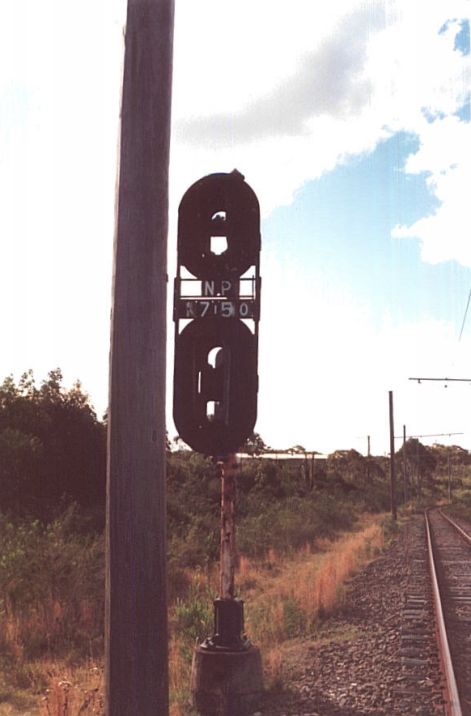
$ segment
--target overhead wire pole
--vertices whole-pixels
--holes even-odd
[[[367,437],[367,480],[369,484],[370,476],[370,467],[371,447],[371,439],[369,434]]]
[[[370,457],[371,455],[371,436],[369,435],[365,436],[357,436],[357,439],[364,439],[366,436],[367,442],[367,457]]]
[[[395,491],[396,486],[395,463],[394,423],[393,408],[393,391],[389,391],[389,415],[390,437],[390,480],[391,502],[391,511],[393,519],[396,521],[397,517],[396,496]]]
[[[452,498],[452,494],[451,483],[452,483],[451,476],[451,459],[450,450],[448,447],[447,454],[447,458],[448,486],[448,500],[451,505]]]
[[[168,712],[168,667],[166,567],[165,459],[166,304],[167,276],[168,181],[174,1],[170,0],[128,0],[121,121],[120,166],[114,255],[108,428],[105,635],[106,716],[165,716]]]
[[[407,501],[407,472],[406,449],[406,425],[403,425],[403,481],[404,501],[404,505]]]

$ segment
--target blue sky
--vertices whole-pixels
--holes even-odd
[[[421,261],[419,241],[407,239],[390,240],[395,224],[411,224],[425,215],[433,212],[438,203],[428,190],[423,174],[409,176],[404,173],[404,165],[409,154],[417,151],[418,143],[415,137],[400,133],[381,143],[374,152],[364,157],[354,159],[308,184],[298,192],[292,205],[275,210],[264,223],[264,245],[275,247],[280,257],[290,256],[310,265],[313,281],[326,282],[338,292],[350,292],[363,303],[373,326],[377,328],[388,311],[395,323],[423,320],[433,316],[439,320],[452,321],[459,331],[471,283],[471,270],[451,260],[434,265]],[[315,306],[309,314],[315,322]]]
[[[305,307],[305,331],[316,327],[330,300],[338,296],[346,309],[353,304],[367,326],[372,346],[385,324],[398,329],[399,335],[389,346],[389,360],[393,363],[398,356],[403,365],[400,378],[384,375],[383,406],[380,399],[371,401],[372,414],[377,416],[361,421],[366,434],[374,434],[373,445],[387,451],[386,388],[394,388],[401,410],[397,411],[396,432],[402,434],[402,425],[407,422],[411,434],[451,432],[465,432],[470,428],[462,410],[469,398],[467,384],[452,385],[451,392],[442,393],[443,384],[423,384],[417,391],[417,386],[406,382],[409,376],[471,377],[471,370],[467,370],[459,337],[471,284],[471,268],[453,260],[430,263],[422,259],[420,242],[412,238],[392,238],[396,224],[411,225],[422,217],[433,214],[440,203],[426,184],[427,173],[407,174],[405,168],[407,158],[419,150],[419,141],[416,135],[400,132],[381,142],[373,152],[349,160],[317,180],[309,182],[297,192],[292,205],[275,210],[263,224],[265,246],[276,251],[281,260],[293,261],[314,285],[320,285],[326,302]],[[368,346],[361,357],[362,371],[350,370],[348,358],[350,348],[345,346],[347,360],[327,377],[334,402],[339,373],[343,373],[347,383],[363,382],[362,399],[367,405],[370,400],[368,381],[369,353],[373,353],[372,364],[378,359]],[[325,350],[334,335],[345,329],[341,309],[336,315],[336,323],[318,336],[318,345],[312,344],[311,374],[306,373],[306,383],[324,383],[326,375],[317,373],[316,354]],[[437,364],[420,349],[423,338],[427,350],[436,342],[435,352],[441,354]],[[466,442],[466,436],[436,437],[441,442]],[[356,437],[348,445],[364,451],[365,439]],[[432,325],[431,334],[421,337],[420,327]],[[462,334],[465,338],[471,333],[471,323],[467,320]],[[333,410],[325,405],[316,407],[324,416]],[[379,417],[383,435],[375,424]],[[377,363],[370,367],[373,374],[377,369]],[[345,320],[349,320],[351,314],[346,310]],[[334,337],[335,351],[339,342]],[[343,389],[349,395],[348,385]]]
[[[374,452],[388,451],[388,390],[394,390],[397,425],[408,424],[411,433],[465,432],[460,442],[471,450],[468,385],[414,385],[407,378],[414,374],[468,377],[471,351],[471,316],[457,341],[471,284],[471,218],[468,195],[471,183],[470,64],[469,41],[470,0],[376,0],[331,0],[328,4],[302,0],[198,0],[177,0],[170,184],[169,276],[175,273],[177,207],[185,190],[202,175],[239,168],[259,197],[262,211],[262,317],[260,327],[260,385],[258,430],[269,444],[281,448],[296,444],[322,451],[367,445],[361,437],[371,433]],[[0,6],[0,291],[4,339],[0,356],[0,377],[32,368],[39,380],[56,365],[62,368],[68,386],[79,377],[100,414],[106,409],[114,204],[126,0],[27,1]],[[175,434],[171,419],[173,327],[169,319],[168,421],[170,435]]]

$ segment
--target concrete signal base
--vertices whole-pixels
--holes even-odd
[[[193,704],[197,711],[204,716],[250,716],[258,709],[263,690],[263,681],[261,656],[258,648],[251,645],[248,649],[239,651],[232,651],[216,649],[212,650],[201,646],[196,647],[193,658],[191,681],[191,689]]]

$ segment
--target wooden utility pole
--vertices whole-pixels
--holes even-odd
[[[110,374],[107,481],[107,527],[105,655],[106,659],[106,716],[165,716],[168,712],[167,608],[166,591],[165,470],[166,293],[167,281],[168,177],[174,2],[170,0],[128,0],[121,122],[120,162],[114,259]]]
[[[395,470],[395,454],[394,431],[393,401],[393,391],[389,391],[389,414],[390,436],[390,468],[391,502],[391,513],[394,520],[397,520],[397,514],[395,488],[396,479]]]

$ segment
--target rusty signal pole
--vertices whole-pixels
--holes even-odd
[[[110,371],[107,473],[106,588],[105,631],[106,716],[165,716],[168,712],[168,681],[165,513],[165,418],[168,177],[174,2],[170,0],[128,0],[122,104],[119,181],[114,255]]]
[[[235,483],[237,468],[237,458],[236,454],[231,454],[224,460],[218,462],[219,475],[221,480],[221,524],[220,547],[220,599],[234,600],[235,595],[235,585],[234,581],[236,553],[235,538]]]

